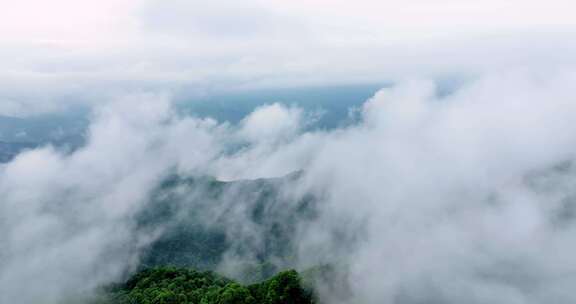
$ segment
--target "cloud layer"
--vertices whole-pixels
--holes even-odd
[[[79,103],[93,105],[118,94],[149,89],[185,91],[189,95],[208,90],[221,91],[247,88],[280,87],[384,82],[399,77],[461,75],[476,75],[488,70],[529,69],[535,70],[574,67],[576,63],[573,54],[576,49],[574,30],[576,26],[571,14],[575,5],[569,0],[533,1],[435,1],[431,4],[420,1],[339,1],[335,4],[324,1],[229,0],[205,1],[106,0],[88,4],[67,0],[59,0],[45,3],[27,0],[16,3],[6,1],[0,4],[0,115],[26,116],[64,110]]]
[[[256,109],[237,126],[178,114],[172,110],[169,96],[145,94],[125,96],[95,109],[86,146],[69,154],[47,147],[23,153],[0,170],[0,241],[0,302],[59,303],[64,299],[89,293],[97,286],[118,278],[137,262],[139,249],[155,236],[135,233],[132,217],[143,207],[157,182],[175,170],[183,175],[209,175],[225,180],[281,176],[297,170],[305,170],[301,180],[286,190],[295,194],[314,193],[321,200],[318,220],[298,224],[296,267],[303,268],[321,263],[333,263],[345,271],[351,291],[343,296],[332,291],[321,294],[326,303],[572,303],[575,299],[570,287],[575,283],[576,264],[570,254],[576,246],[574,236],[574,171],[571,162],[574,158],[576,136],[571,127],[576,118],[576,102],[572,89],[576,76],[572,72],[543,77],[531,74],[503,74],[487,76],[471,83],[448,95],[439,95],[434,81],[408,81],[378,92],[362,106],[358,123],[332,130],[306,131],[314,116],[296,108],[273,103]]]

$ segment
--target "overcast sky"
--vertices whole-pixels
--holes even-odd
[[[102,99],[102,92],[143,89],[165,90],[201,88],[229,89],[376,82],[406,77],[476,74],[496,70],[533,69],[537,70],[568,69],[576,65],[576,19],[574,15],[576,4],[571,0],[357,0],[353,1],[339,0],[112,0],[90,1],[86,0],[18,1],[0,0],[0,114],[14,115],[55,110],[74,100]]]

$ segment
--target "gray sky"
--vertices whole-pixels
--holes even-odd
[[[576,65],[576,20],[573,15],[576,4],[569,0],[510,0],[506,1],[440,0],[359,0],[355,1],[299,0],[234,1],[228,0],[113,0],[91,1],[65,0],[44,1],[26,0],[16,1],[0,0],[0,114],[19,115],[63,109],[71,102],[95,102],[107,97],[103,92],[130,90],[172,90],[176,88],[251,88],[374,82],[410,77],[427,77],[450,74],[481,74],[489,71],[570,69]]]

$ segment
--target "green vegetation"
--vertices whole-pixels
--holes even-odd
[[[210,272],[201,272],[185,268],[169,267],[158,267],[141,271],[122,284],[107,287],[106,296],[96,302],[103,304],[184,304],[192,303],[205,304],[301,304],[315,303],[311,291],[303,286],[302,281],[298,273],[293,270],[281,272],[266,281],[246,286]]]
[[[176,175],[167,177],[151,194],[149,205],[134,217],[136,229],[141,234],[152,234],[162,230],[161,235],[145,248],[137,272],[125,282],[108,286],[94,304],[290,304],[303,304],[314,303],[312,292],[303,286],[311,286],[311,280],[303,280],[295,270],[278,272],[291,264],[296,222],[309,220],[315,217],[314,198],[310,196],[290,196],[281,191],[285,185],[299,178],[300,171],[282,178],[225,182],[206,177],[183,177]],[[239,261],[230,275],[238,281],[223,277],[214,273],[226,253],[232,253]],[[238,225],[253,227],[248,235],[237,234]],[[237,201],[244,203],[239,209]]]

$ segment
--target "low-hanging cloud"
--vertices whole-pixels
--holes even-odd
[[[378,92],[362,106],[358,123],[332,130],[310,130],[305,127],[313,117],[294,107],[274,104],[258,108],[238,125],[180,115],[171,108],[169,96],[145,94],[125,97],[95,110],[86,146],[73,152],[63,152],[47,147],[22,153],[0,170],[0,258],[0,302],[54,303],[93,291],[96,287],[119,278],[137,264],[139,250],[156,236],[135,231],[132,217],[145,206],[150,192],[163,177],[176,171],[183,175],[209,175],[225,180],[281,176],[302,169],[302,176],[285,191],[295,193],[314,193],[318,198],[318,215],[313,221],[297,222],[296,255],[292,266],[302,268],[330,262],[346,272],[347,294],[334,293],[325,282],[317,282],[322,301],[329,303],[574,303],[575,297],[570,288],[576,281],[576,264],[570,254],[576,247],[574,235],[574,170],[570,163],[574,158],[576,135],[570,128],[576,117],[576,98],[571,89],[576,79],[573,72],[544,77],[520,74],[491,75],[474,81],[447,95],[438,94],[434,81],[408,81]],[[244,232],[236,230],[240,241]]]

